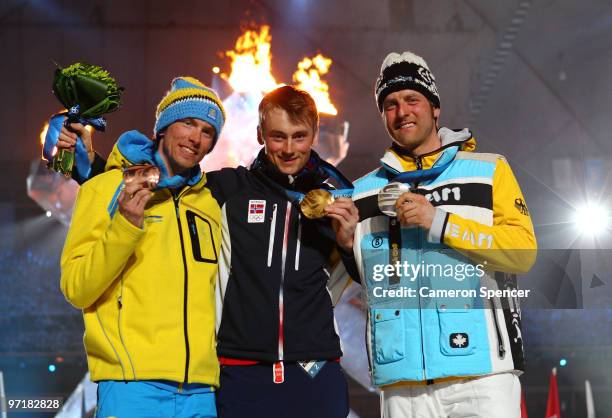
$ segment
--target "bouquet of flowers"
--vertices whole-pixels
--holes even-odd
[[[67,112],[60,114],[67,118],[63,125],[69,129],[69,124],[76,122],[93,126],[96,130],[105,131],[106,121],[101,115],[117,110],[120,105],[122,89],[108,72],[100,67],[84,63],[76,63],[65,68],[58,67],[55,72],[53,84],[53,93],[65,108]],[[48,144],[46,139],[43,154],[49,162],[52,169],[67,176],[71,176],[75,158],[74,152],[62,149],[54,155],[47,155],[47,151],[57,143],[57,136],[54,144]]]

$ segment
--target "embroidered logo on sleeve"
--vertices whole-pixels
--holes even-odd
[[[520,213],[526,216],[529,216],[529,212],[527,207],[526,204],[522,198],[516,198],[514,204],[515,206]]]

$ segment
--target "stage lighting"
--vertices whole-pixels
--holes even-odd
[[[56,371],[56,366],[54,364],[50,364],[48,367],[49,372],[53,373],[54,372]]]
[[[52,216],[52,212],[50,211],[46,211],[46,215],[47,217],[51,217]]]
[[[587,204],[587,205],[577,208],[574,217],[573,222],[581,234],[598,235],[605,231],[608,227],[610,222],[610,216],[609,211],[605,208],[597,205]]]
[[[567,365],[567,360],[563,358],[563,360],[562,358],[559,362],[560,366],[562,366],[562,367]]]

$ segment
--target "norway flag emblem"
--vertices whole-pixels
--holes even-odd
[[[265,219],[265,212],[266,200],[249,200],[248,215],[248,223],[263,223]]]

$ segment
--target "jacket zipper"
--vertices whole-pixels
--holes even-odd
[[[422,165],[422,158],[420,156],[416,156],[418,157],[415,157],[416,167],[417,165],[417,170],[422,170],[423,166]],[[415,182],[415,187],[417,187],[416,184]]]
[[[184,330],[184,334],[186,354],[184,384],[188,383],[188,375],[190,355],[190,350],[188,334],[188,320],[187,315],[188,299],[187,295],[188,287],[188,274],[186,257],[181,223],[179,209],[179,195],[173,195],[173,199],[175,207],[178,228],[181,247],[182,257],[184,269],[184,304],[183,308]]]
[[[505,348],[503,342],[503,340],[500,329],[497,316],[497,310],[495,306],[491,309],[491,311],[495,326],[497,338],[498,346],[498,355],[501,360],[505,357]]]
[[[279,328],[278,351],[279,361],[283,363],[284,357],[284,290],[285,268],[288,243],[289,229],[289,224],[291,213],[291,202],[288,201],[286,210],[284,226],[283,239],[282,253],[281,276],[279,291]]]
[[[424,348],[423,322],[422,317],[422,300],[419,295],[419,312],[420,332],[421,354],[422,366],[423,380],[427,380],[426,368],[426,364]],[[417,263],[420,263],[421,254],[420,253],[422,244],[421,229],[420,227],[416,229],[417,237]],[[416,157],[415,159],[417,170],[422,170],[422,164],[421,157]],[[413,192],[417,190],[419,183],[415,182],[413,186]],[[420,289],[421,283],[421,279],[419,276],[418,280]]]
[[[273,211],[270,229],[269,244],[268,252],[267,265],[269,267],[271,267],[272,261],[274,243],[275,235],[276,220],[277,214],[277,210],[278,204],[274,204],[273,207]]]
[[[134,380],[137,380],[132,360],[123,338],[121,328],[121,316],[123,304],[122,302],[123,284],[123,278],[120,284],[120,294],[117,301],[118,303],[118,331],[120,340],[123,347],[128,357],[129,362],[132,369]]]
[[[300,248],[301,246],[301,236],[302,228],[301,219],[301,215],[302,214],[298,213],[298,225],[297,242],[296,246],[295,263],[295,271],[298,271],[299,267]]]

